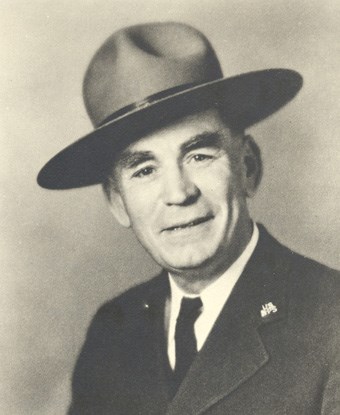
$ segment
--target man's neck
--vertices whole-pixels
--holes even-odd
[[[238,236],[237,240],[231,245],[231,249],[226,252],[221,253],[221,260],[214,264],[209,263],[197,269],[192,269],[179,272],[175,272],[171,271],[171,275],[179,288],[188,294],[198,295],[206,288],[215,281],[228,270],[229,267],[238,259],[249,243],[253,232],[253,224],[250,220],[247,225]],[[240,238],[239,235],[243,235]]]

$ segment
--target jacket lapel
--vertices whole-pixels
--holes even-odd
[[[261,228],[260,239],[252,257],[230,296],[204,346],[198,354],[180,388],[178,392],[168,409],[167,415],[193,414],[198,415],[239,387],[269,361],[269,357],[258,330],[261,325],[271,323],[284,318],[286,313],[285,288],[285,283],[287,268],[274,248],[280,245]]]

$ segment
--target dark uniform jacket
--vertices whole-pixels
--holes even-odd
[[[69,414],[74,415],[99,415],[103,414],[128,415],[298,415],[340,415],[340,280],[339,273],[291,251],[280,244],[260,226],[260,238],[255,250],[203,347],[195,359],[175,397],[170,401],[169,388],[171,373],[167,359],[164,328],[164,305],[169,292],[166,272],[153,279],[128,291],[100,308],[93,320],[74,372],[72,402]]]

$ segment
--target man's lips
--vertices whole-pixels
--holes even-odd
[[[212,215],[208,215],[206,216],[197,218],[185,223],[180,223],[163,229],[162,232],[167,231],[176,231],[182,229],[193,227],[201,224],[213,219],[213,216]]]

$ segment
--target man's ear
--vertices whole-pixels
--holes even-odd
[[[118,191],[111,188],[109,192],[110,192],[108,196],[108,201],[110,209],[113,215],[120,224],[125,227],[128,228],[131,226],[130,219],[123,200],[121,195]]]
[[[243,159],[242,161],[245,168],[244,185],[245,192],[247,197],[252,197],[254,196],[262,178],[263,169],[262,166],[261,154],[260,150],[258,146],[254,140],[251,135],[244,135]]]

